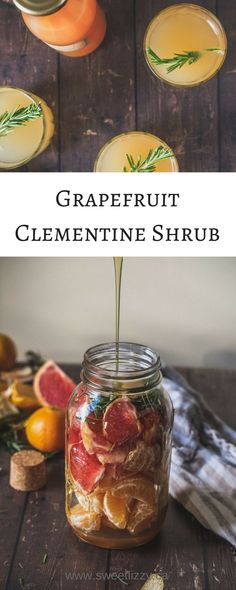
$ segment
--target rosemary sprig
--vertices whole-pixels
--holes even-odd
[[[132,154],[126,154],[127,159],[130,167],[130,172],[155,172],[157,163],[162,160],[169,158],[173,156],[173,152],[168,148],[166,148],[161,145],[154,149],[150,149],[147,156],[143,160],[140,155],[136,163],[135,163]],[[128,172],[125,165],[122,172]]]
[[[132,398],[131,401],[138,411],[141,411],[152,408],[153,409],[158,409],[162,416],[165,410],[157,390],[152,391],[154,392],[148,393],[138,394],[137,397]],[[94,418],[91,420],[102,418],[104,414],[106,409],[111,402],[120,398],[120,395],[114,394],[109,397],[98,397],[96,401],[96,407],[94,407],[94,399],[92,398],[91,408],[93,404],[93,410]],[[89,425],[90,419],[89,417],[85,419]]]
[[[181,53],[174,53],[174,56],[171,58],[160,58],[151,48],[147,48],[147,53],[149,57],[151,62],[155,65],[165,65],[170,64],[167,68],[167,73],[171,73],[176,69],[181,69],[185,64],[191,65],[199,60],[205,53],[210,52],[217,52],[221,54],[222,50],[218,48],[209,48],[199,51],[184,51]]]
[[[38,370],[45,362],[45,360],[41,355],[40,353],[29,350],[25,354],[27,365],[31,367],[31,368],[34,372]]]
[[[5,136],[12,132],[16,127],[23,126],[30,121],[34,120],[42,116],[42,109],[40,104],[32,103],[25,107],[19,107],[12,111],[5,111],[0,117],[0,137]]]
[[[48,558],[48,554],[46,553],[45,552],[43,559],[43,564],[45,564],[47,562]]]

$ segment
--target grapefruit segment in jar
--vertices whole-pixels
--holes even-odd
[[[70,516],[69,516],[72,526],[77,529],[81,529],[87,532],[94,531],[99,531],[101,526],[101,516],[94,512],[89,512],[85,511],[83,507],[79,503],[70,509]]]
[[[110,451],[112,445],[103,435],[102,420],[88,417],[85,421],[81,422],[81,434],[84,446],[88,453],[90,454],[106,452]]]
[[[122,498],[114,497],[109,490],[107,491],[104,497],[103,509],[106,516],[112,524],[121,529],[125,529],[126,527],[128,516],[128,511],[126,501]]]
[[[159,433],[160,429],[160,422],[161,418],[160,414],[158,410],[151,409],[151,410],[145,413],[141,418],[141,422],[143,429],[142,435],[144,440],[147,444],[153,444],[158,438]]]
[[[101,478],[104,473],[105,469],[97,459],[96,455],[92,455],[88,454],[84,446],[82,441],[77,444],[72,446],[70,452],[70,466],[71,474],[74,480],[74,481],[78,483],[85,494],[92,492],[95,487],[97,483]]]
[[[75,383],[69,378],[61,368],[52,361],[48,361],[43,364],[36,374],[34,380],[34,391],[41,405],[54,407],[64,410],[75,387]]]
[[[111,492],[115,497],[126,499],[134,498],[135,499],[153,506],[156,500],[156,496],[155,487],[152,481],[140,475],[140,476],[129,477],[120,480],[112,487]]]
[[[153,521],[157,515],[157,511],[154,506],[151,506],[142,502],[138,501],[135,505],[129,517],[128,521],[127,528],[131,534],[138,534],[142,532],[146,529],[150,527]]]
[[[124,397],[115,400],[109,404],[105,411],[103,418],[103,431],[105,436],[111,443],[120,444],[137,437],[140,432],[141,427],[135,406],[124,396]]]

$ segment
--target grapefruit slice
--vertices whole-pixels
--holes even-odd
[[[48,361],[41,366],[34,379],[34,391],[41,405],[64,409],[65,409],[72,393],[76,385],[59,367],[57,364],[52,361]]]
[[[100,453],[105,453],[109,452],[113,445],[103,436],[103,427],[102,420],[93,418],[91,414],[86,420],[81,423],[81,434],[84,446],[86,450],[89,454]]]
[[[104,473],[105,469],[100,463],[95,455],[90,455],[86,450],[84,446],[82,441],[77,444],[72,446],[70,452],[70,466],[71,474],[75,482],[79,484],[84,493],[91,493],[95,487],[98,481],[100,480]]]
[[[160,427],[160,422],[161,418],[160,413],[156,410],[152,409],[146,413],[141,417],[141,421],[143,428],[143,437],[145,441],[147,444],[151,444],[157,441],[159,433]]]
[[[137,437],[141,429],[141,427],[135,406],[129,401],[128,402],[126,397],[115,400],[108,405],[103,417],[103,433],[110,442],[120,444],[133,438]]]

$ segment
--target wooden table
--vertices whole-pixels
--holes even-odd
[[[236,550],[226,542],[202,527],[193,517],[172,499],[164,528],[156,540],[141,548],[134,550],[120,551],[99,549],[79,541],[74,535],[66,521],[64,506],[64,469],[62,457],[56,458],[49,463],[49,480],[46,488],[36,493],[26,493],[16,492],[9,487],[9,456],[4,453],[0,463],[4,465],[1,475],[1,500],[0,515],[1,519],[0,550],[1,559],[0,576],[0,590],[21,590],[21,584],[27,590],[118,590],[126,586],[119,578],[126,575],[127,588],[131,590],[139,590],[144,582],[145,576],[154,571],[159,572],[165,580],[165,590],[231,590],[235,589],[236,571]],[[235,403],[236,371],[196,369],[179,369],[191,384],[202,392],[213,409],[231,425],[235,427]],[[76,381],[79,377],[79,367],[66,365],[65,368]],[[45,553],[48,559],[43,564]]]
[[[60,55],[39,41],[27,31],[19,12],[15,7],[0,0],[0,83],[22,87],[32,91],[46,100],[53,110],[56,124],[56,134],[48,150],[21,170],[36,171],[91,171],[98,151],[106,141],[115,135],[124,131],[138,129],[155,133],[165,140],[175,151],[182,171],[236,171],[236,19],[235,0],[205,0],[198,3],[218,14],[226,30],[229,46],[227,59],[220,73],[207,83],[196,88],[180,89],[169,86],[158,81],[149,70],[144,61],[142,46],[145,28],[155,13],[173,2],[164,0],[100,0],[107,16],[108,28],[106,39],[101,48],[92,55],[82,59],[70,59]]]

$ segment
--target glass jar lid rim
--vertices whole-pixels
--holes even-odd
[[[68,0],[13,0],[14,4],[22,11],[29,14],[36,16],[44,16],[52,13],[58,10]]]
[[[117,347],[116,342],[111,342],[97,345],[90,348],[84,354],[83,368],[90,373],[95,374],[99,372],[104,378],[127,379],[135,379],[147,376],[154,371],[159,371],[161,367],[160,356],[151,348],[141,344],[122,342],[119,343],[118,370],[116,365],[117,353]],[[130,361],[127,363],[127,358]]]

